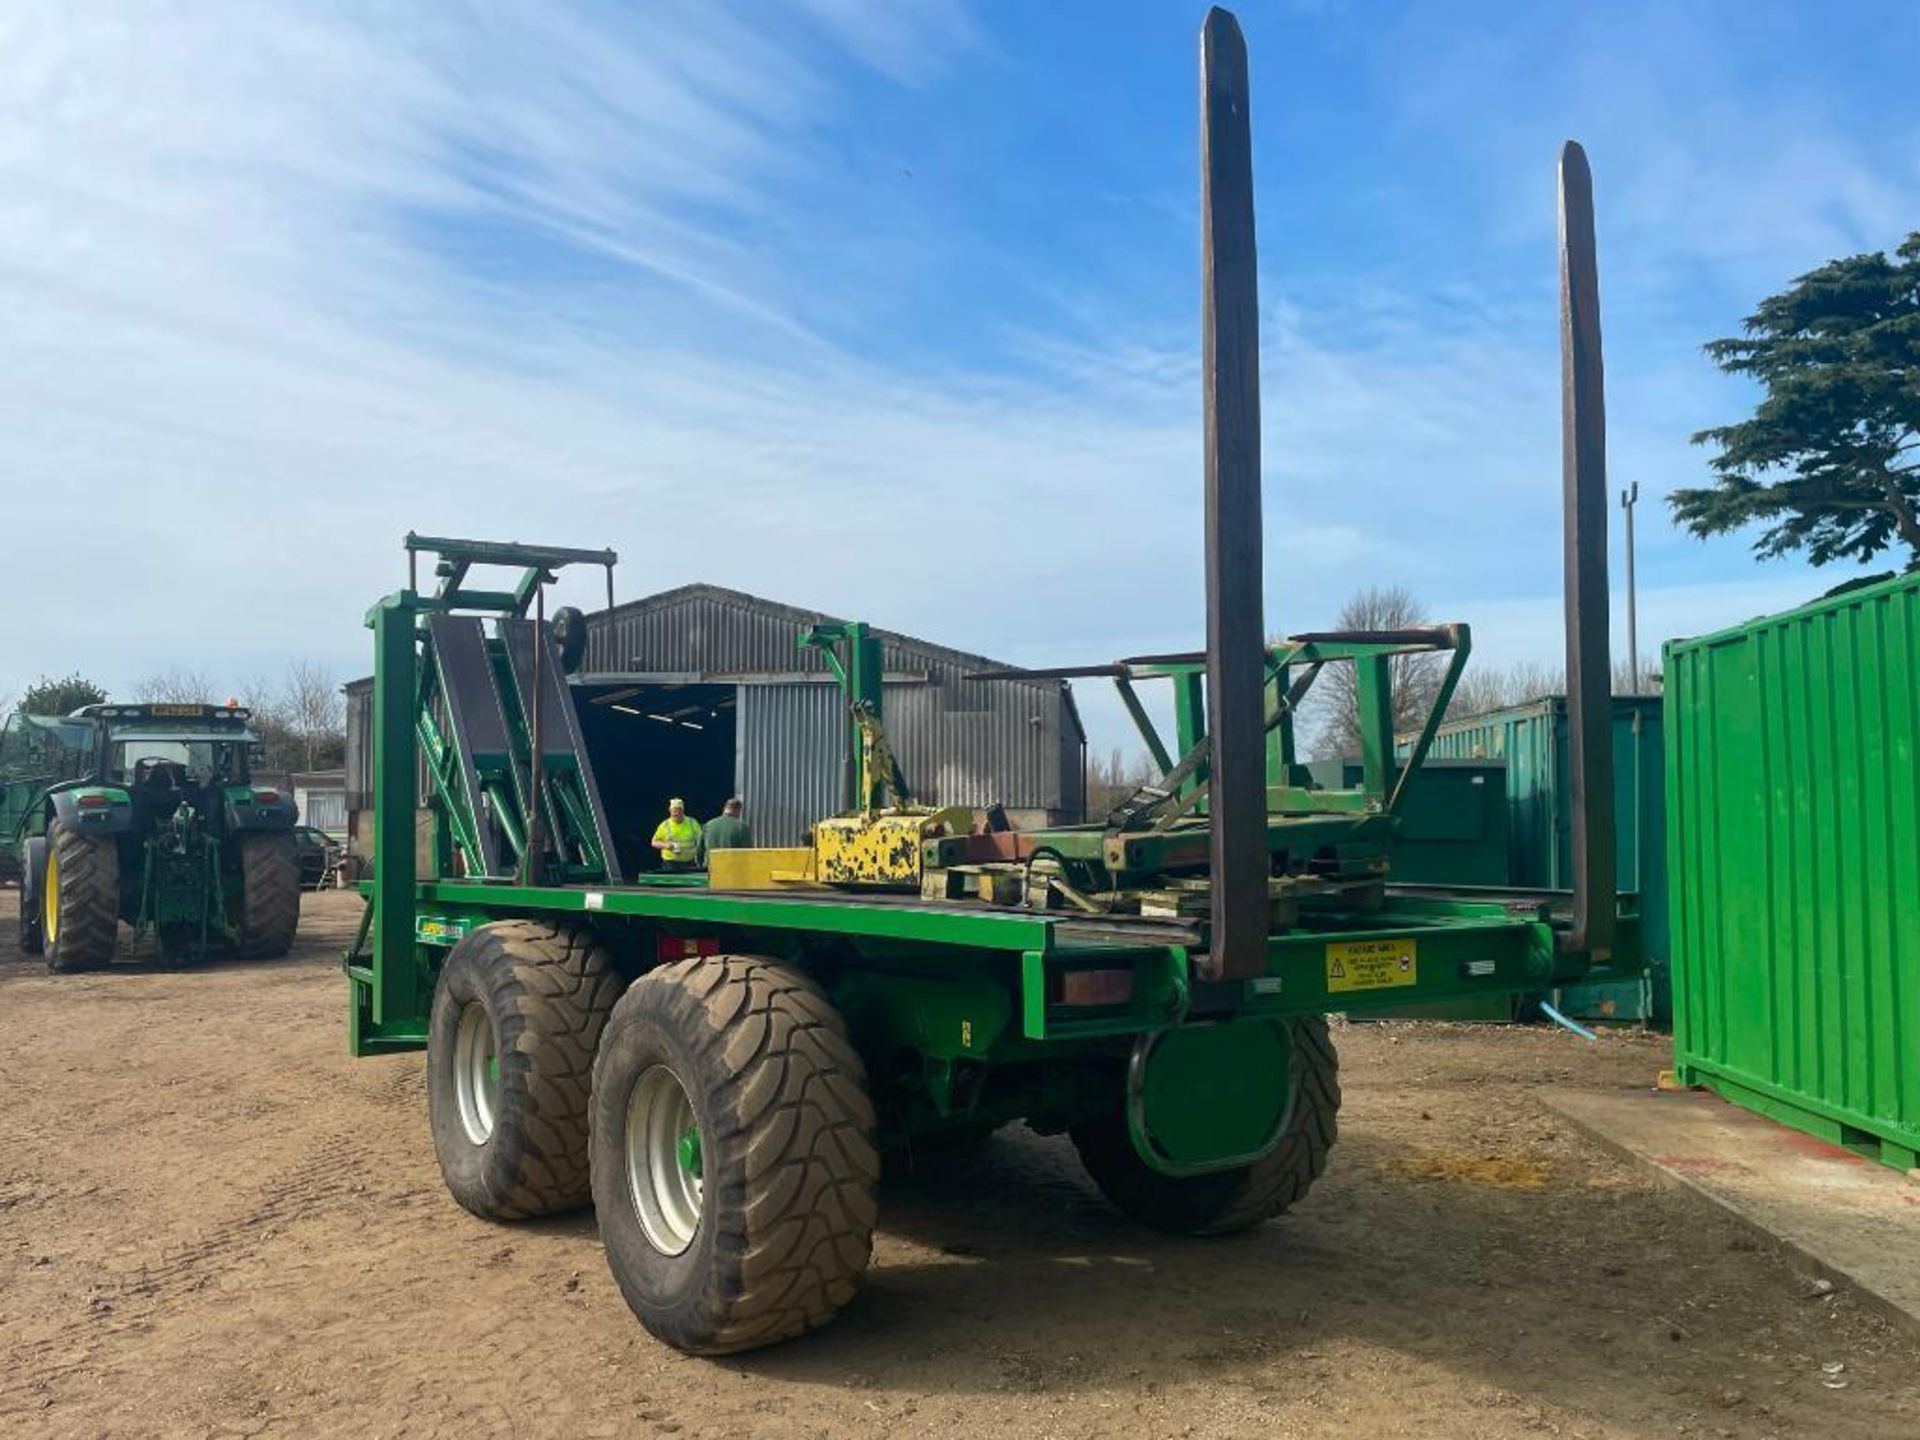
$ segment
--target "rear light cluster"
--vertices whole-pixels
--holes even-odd
[[[103,794],[94,793],[77,796],[76,804],[79,808],[94,809],[107,807],[111,802],[109,797]]]
[[[252,790],[252,797],[255,803],[262,804],[276,803],[280,797],[278,790],[271,788],[262,788]]]

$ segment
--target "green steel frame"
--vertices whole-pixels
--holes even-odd
[[[547,884],[456,871],[455,857],[472,852],[474,819],[451,782],[454,737],[438,719],[431,618],[456,611],[515,617],[538,603],[539,579],[497,591],[465,588],[468,564],[516,564],[541,577],[583,553],[433,540],[443,553],[439,592],[398,591],[368,612],[376,650],[373,701],[374,870],[365,922],[348,959],[351,1050],[362,1055],[422,1047],[437,975],[449,948],[480,925],[509,918],[550,917],[593,928],[632,975],[691,950],[761,953],[793,960],[820,975],[895,1096],[901,1134],[1022,1115],[1062,1122],[1085,1100],[1084,1068],[1116,1065],[1141,1038],[1179,1030],[1535,989],[1589,969],[1587,957],[1565,953],[1563,893],[1412,893],[1387,889],[1382,858],[1407,776],[1418,761],[1392,765],[1388,661],[1407,650],[1452,650],[1448,690],[1469,648],[1465,627],[1414,635],[1299,637],[1268,649],[1269,843],[1276,853],[1321,857],[1315,874],[1296,874],[1292,906],[1277,911],[1260,974],[1212,981],[1193,960],[1207,945],[1204,923],[853,892],[718,892],[689,877],[645,877],[617,886],[583,874],[549,874]],[[1020,839],[1120,886],[1207,874],[1205,680],[1198,662],[1184,655],[1127,662],[1111,671],[1162,771],[1163,802],[1102,823],[1023,833]],[[1293,757],[1291,714],[1312,675],[1329,662],[1362,666],[1374,758],[1357,790],[1315,788]],[[799,642],[821,648],[854,713],[879,714],[880,643],[864,624],[814,627]],[[1133,683],[1164,678],[1175,686],[1179,761],[1148,722]],[[851,753],[852,801],[874,803],[886,786]],[[950,863],[966,836],[927,842],[928,864]],[[420,800],[433,827],[431,844],[416,844]],[[516,797],[503,766],[495,813]],[[887,1069],[903,1053],[918,1058],[910,1075]],[[1097,971],[1096,1002],[1073,978]],[[1414,747],[1424,754],[1433,720]],[[494,682],[517,683],[505,666]]]
[[[538,733],[522,798],[528,839],[516,874],[454,875],[449,861],[479,843],[477,816],[463,813],[433,722],[434,634],[473,636],[439,618],[480,612],[509,640],[530,611],[543,624],[545,582],[568,563],[614,564],[612,553],[408,537],[408,554],[437,553],[439,590],[424,596],[417,581],[374,606],[375,861],[367,923],[348,958],[352,1049],[359,1054],[421,1046],[443,957],[478,925],[532,915],[591,928],[630,978],[685,954],[742,953],[780,957],[818,979],[864,1055],[884,1137],[1021,1116],[1042,1129],[1111,1113],[1120,1099],[1141,1162],[1175,1177],[1245,1164],[1279,1141],[1292,1100],[1288,1017],[1404,1006],[1636,972],[1635,919],[1594,839],[1611,831],[1607,748],[1577,745],[1576,882],[1572,892],[1417,893],[1390,885],[1388,853],[1409,781],[1424,760],[1471,649],[1466,626],[1264,639],[1257,301],[1246,55],[1236,22],[1217,10],[1203,26],[1201,149],[1206,651],[1040,674],[1111,676],[1160,774],[1094,824],[934,837],[921,846],[923,893],[715,891],[684,876],[612,885],[545,859],[539,831],[549,821],[565,855],[583,857],[567,806],[549,803]],[[1562,157],[1563,446],[1570,672],[1583,679],[1606,655],[1606,490],[1590,183],[1577,145]],[[867,812],[906,789],[882,745],[882,645],[863,625],[826,624],[805,634],[848,694],[848,808]],[[1359,789],[1319,789],[1297,762],[1294,708],[1328,663],[1354,665],[1362,742]],[[1397,654],[1449,653],[1441,691],[1403,765],[1394,763],[1392,663]],[[997,868],[1022,871],[1022,907],[997,905],[999,873],[965,899],[924,899]],[[1149,678],[1173,684],[1174,744],[1155,732],[1134,685]],[[433,836],[428,874],[416,873],[415,831],[423,743]],[[477,565],[521,567],[511,590],[468,588]],[[1597,731],[1586,703],[1575,703],[1576,735]],[[511,691],[522,671],[499,665],[492,682]],[[498,782],[487,808],[514,808]]]

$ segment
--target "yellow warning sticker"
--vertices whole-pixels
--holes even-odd
[[[1417,980],[1417,942],[1410,938],[1329,942],[1326,948],[1327,991],[1334,993],[1413,985]]]

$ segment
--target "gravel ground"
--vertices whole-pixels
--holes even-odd
[[[13,949],[15,891],[0,892],[0,1085],[12,1101],[0,1115],[0,1434],[28,1436],[951,1436],[1565,1436],[1920,1437],[1920,1348],[1843,1292],[1825,1297],[1790,1262],[1697,1199],[1658,1186],[1563,1128],[1537,1101],[1545,1087],[1647,1085],[1666,1058],[1662,1039],[1620,1034],[1591,1046],[1556,1031],[1378,1024],[1338,1029],[1347,1102],[1330,1173],[1295,1213],[1249,1237],[1184,1243],[1143,1233],[1105,1208],[1063,1143],[1016,1132],[887,1185],[873,1268],[863,1294],[831,1330],[785,1348],[715,1364],[660,1347],[629,1317],[604,1266],[590,1214],[510,1227],[477,1222],[444,1195],[428,1143],[420,1056],[353,1062],[344,1053],[344,986],[336,962],[358,913],[355,896],[309,896],[297,951],[285,960],[55,977]]]

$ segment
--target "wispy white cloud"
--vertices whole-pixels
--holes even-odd
[[[956,4],[663,5],[413,4],[366,12],[260,0],[211,8],[18,0],[0,11],[0,418],[13,595],[35,619],[0,641],[0,681],[79,666],[116,685],[181,662],[231,681],[307,653],[351,672],[364,666],[363,607],[404,573],[397,540],[408,529],[617,546],[627,595],[706,577],[1034,664],[1185,646],[1199,634],[1198,378],[1184,304],[1142,303],[1069,257],[1031,279],[1050,309],[969,316],[1004,363],[960,363],[905,336],[900,367],[865,359],[840,340],[842,313],[886,314],[884,283],[924,225],[873,234],[819,202],[853,184],[830,140],[864,86],[937,86],[993,50],[985,22]],[[1316,626],[1359,584],[1408,582],[1441,614],[1479,621],[1483,654],[1558,646],[1557,434],[1549,255],[1523,276],[1343,275],[1336,291],[1302,285],[1281,246],[1266,275],[1269,618],[1280,629]],[[1649,366],[1630,341],[1614,349],[1616,461],[1656,489],[1689,472],[1683,437],[1718,393],[1696,356],[1665,351]],[[1693,171],[1655,172],[1602,217],[1644,235],[1711,227]],[[1795,165],[1822,175],[1814,205],[1864,227],[1898,202],[1868,166],[1830,167],[1811,149]],[[1643,613],[1643,633],[1692,628],[1721,601],[1654,567],[1675,607]],[[1611,263],[1607,299],[1630,315],[1661,298]],[[1551,230],[1551,193],[1535,187],[1526,225]],[[1504,190],[1459,222],[1498,227]],[[1143,223],[1190,228],[1191,211],[1168,206]],[[1178,175],[1141,177],[1159,195],[1190,183]],[[76,575],[106,604],[74,603]]]

